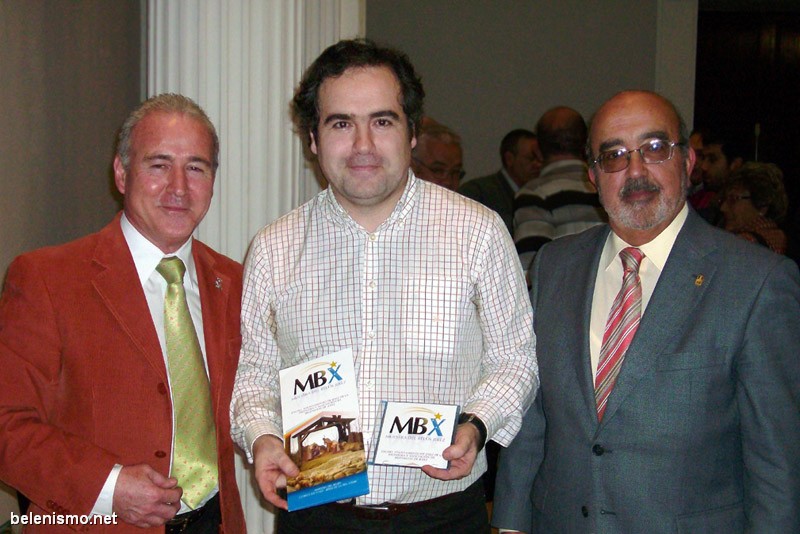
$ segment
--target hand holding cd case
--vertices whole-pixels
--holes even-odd
[[[299,475],[287,480],[287,494],[288,510],[293,511],[369,493],[365,449],[359,421],[359,412],[352,349],[341,351],[279,371],[285,450],[300,470]]]
[[[383,401],[384,408],[378,437],[370,464],[421,468],[424,464],[443,469],[449,468],[449,462],[442,457],[442,452],[454,442],[460,406],[452,405]]]

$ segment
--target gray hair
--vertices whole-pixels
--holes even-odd
[[[417,135],[417,144],[412,151],[412,155],[416,155],[420,149],[420,147],[423,143],[421,138],[428,138],[436,140],[446,144],[461,146],[461,137],[455,132],[443,124],[431,121],[424,121],[419,128]]]
[[[129,169],[130,159],[130,147],[132,131],[139,122],[150,113],[160,112],[169,113],[180,113],[196,119],[205,126],[212,138],[212,165],[214,174],[219,166],[219,138],[213,124],[203,109],[191,99],[183,95],[172,93],[164,93],[149,98],[132,111],[123,124],[119,133],[117,147],[117,153],[125,169]]]

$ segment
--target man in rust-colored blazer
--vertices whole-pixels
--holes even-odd
[[[147,100],[129,116],[122,128],[114,164],[115,183],[124,197],[124,211],[101,231],[65,245],[38,250],[18,257],[9,268],[0,306],[0,478],[31,500],[27,519],[29,532],[89,532],[245,533],[245,526],[234,473],[234,456],[228,411],[240,344],[241,265],[191,237],[210,205],[220,145],[214,127],[201,108],[185,96],[165,94]],[[216,486],[192,506],[182,502],[184,487],[172,474],[175,433],[174,407],[180,395],[171,387],[164,338],[164,299],[167,283],[155,269],[162,258],[176,256],[185,264],[184,288],[209,380],[197,386],[209,388],[216,439]]]

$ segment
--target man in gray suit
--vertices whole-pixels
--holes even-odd
[[[501,528],[540,533],[800,533],[800,276],[792,261],[710,227],[684,201],[696,155],[687,145],[685,126],[672,103],[650,92],[623,92],[606,102],[596,114],[589,131],[590,174],[611,222],[547,244],[538,253],[530,270],[541,387],[518,435],[500,459],[493,523]]]
[[[513,236],[514,196],[525,183],[538,176],[542,165],[542,158],[537,139],[533,132],[523,129],[515,129],[505,135],[500,144],[500,152],[502,167],[497,173],[469,180],[462,184],[458,192],[482,204],[498,213],[506,224],[510,234]]]

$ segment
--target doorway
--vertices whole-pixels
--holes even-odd
[[[783,12],[743,6],[735,10],[724,11],[716,8],[715,2],[700,2],[698,21],[694,126],[711,128],[741,145],[746,159],[775,163],[783,170],[790,203],[788,222],[798,224],[800,198],[800,7],[790,8],[782,5]]]

